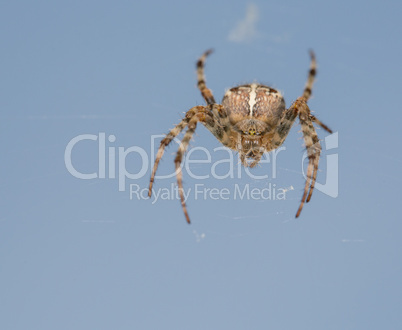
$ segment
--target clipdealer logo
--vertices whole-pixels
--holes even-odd
[[[116,141],[116,136],[112,134],[108,135],[103,131],[96,134],[82,134],[71,139],[66,146],[64,154],[64,160],[67,171],[74,177],[82,180],[113,179],[118,179],[118,190],[122,192],[126,191],[127,182],[139,180],[149,175],[160,140],[166,135],[152,135],[150,153],[140,146],[131,146],[127,148],[113,145]],[[224,152],[227,157],[214,162],[212,160],[211,151],[203,147],[195,147],[189,150],[185,157],[180,169],[186,171],[186,175],[197,180],[203,180],[212,177],[218,180],[242,177],[242,168],[248,177],[254,180],[277,179],[277,161],[280,153],[287,149],[283,146],[265,155],[266,157],[259,162],[262,164],[267,163],[271,165],[271,170],[263,175],[254,175],[248,167],[243,167],[231,150],[221,146],[212,150],[215,154]],[[249,183],[242,186],[235,184],[233,188],[213,188],[207,187],[203,184],[195,184],[193,188],[184,189],[185,200],[191,195],[196,199],[262,199],[277,200],[286,199],[286,192],[293,189],[293,187],[281,188],[270,182],[263,188],[252,188]],[[79,161],[73,161],[74,148],[80,148],[79,144],[85,141],[94,142],[98,152],[97,170],[87,173],[79,172]],[[338,197],[338,154],[326,155],[327,168],[325,184],[316,183],[316,189],[333,198]],[[166,199],[179,199],[177,186],[172,183],[170,188],[162,187],[153,191],[153,198],[152,203]],[[132,182],[128,184],[130,199],[147,199],[148,188]],[[338,148],[338,132],[325,138],[325,150]],[[210,173],[196,174],[191,170],[191,164],[211,164]],[[135,171],[127,171],[128,155],[138,158]],[[157,180],[172,178],[176,175],[175,171],[166,175],[156,175]],[[302,172],[305,177],[303,165],[308,153],[304,153],[302,160]],[[191,159],[193,153],[198,153],[198,159]],[[180,140],[175,138],[174,142],[180,145]]]
[[[97,135],[91,134],[85,134],[77,136],[70,140],[66,147],[64,155],[64,159],[66,167],[69,173],[75,177],[82,180],[101,179],[106,179],[106,168],[108,167],[107,179],[116,179],[116,147],[108,145],[107,160],[106,159],[106,135],[103,131]],[[118,161],[117,176],[119,184],[119,191],[125,191],[125,183],[126,179],[136,180],[142,178],[147,172],[149,165],[148,155],[143,148],[136,146],[132,146],[126,149],[123,147],[117,147],[117,159]],[[72,153],[77,144],[85,140],[96,141],[98,142],[98,170],[91,173],[83,173],[78,171],[73,164],[72,157]],[[133,153],[138,154],[141,158],[141,169],[136,173],[131,173],[126,170],[126,159],[128,155]],[[113,143],[117,140],[115,135],[109,135],[107,139],[109,143]]]

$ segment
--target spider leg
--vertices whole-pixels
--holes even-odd
[[[303,195],[301,201],[300,205],[296,214],[296,218],[299,217],[300,214],[306,201],[307,192],[308,192],[312,175],[313,168],[314,166],[311,160],[312,159],[309,159],[309,163],[307,171],[307,177],[306,181]],[[311,191],[311,188],[310,189]]]
[[[316,74],[317,70],[317,67],[316,60],[314,52],[310,49],[310,54],[311,60],[310,69],[308,75],[307,81],[304,89],[303,96],[304,97],[306,102],[308,101],[312,94],[312,89]],[[311,120],[320,126],[328,132],[332,134],[332,130],[326,125],[319,120],[314,116],[310,114],[310,116]]]
[[[184,214],[188,224],[190,224],[190,220],[185,201],[183,186],[182,181],[182,172],[180,167],[184,153],[186,152],[187,148],[196,128],[199,118],[193,117],[188,124],[188,128],[182,140],[176,155],[175,161],[176,174],[179,191],[179,193]]]
[[[305,203],[310,201],[314,188],[318,170],[319,159],[321,151],[321,146],[313,124],[313,122],[318,122],[318,120],[312,115],[304,97],[300,97],[294,102],[290,108],[285,111],[276,129],[274,136],[273,136],[271,148],[278,148],[285,140],[298,114],[301,125],[304,139],[308,155],[309,163],[307,170],[307,177],[301,203],[295,217],[300,215],[302,209]]]
[[[151,176],[150,181],[148,195],[150,198],[152,194],[152,189],[155,177],[156,172],[160,161],[164,153],[166,146],[170,144],[173,139],[186,127],[195,114],[200,112],[205,111],[205,107],[201,106],[197,106],[192,108],[188,110],[183,120],[172,129],[161,142],[156,157]]]
[[[294,105],[298,110],[299,114],[299,118],[301,125],[304,139],[307,151],[309,162],[307,173],[307,177],[303,195],[299,208],[296,214],[296,218],[299,216],[303,207],[305,202],[309,202],[311,198],[314,188],[316,180],[318,169],[319,160],[321,151],[321,146],[313,124],[313,121],[311,117],[310,110],[304,98],[302,97],[296,101]]]
[[[314,156],[313,159],[312,164],[313,162],[313,171],[312,182],[310,188],[309,193],[306,200],[307,204],[310,201],[315,185],[318,169],[319,159],[320,155],[316,156]],[[319,142],[318,143],[319,145]]]
[[[243,153],[239,153],[240,159],[241,162],[244,167],[248,167],[248,165],[245,154]]]
[[[166,137],[162,140],[159,148],[157,154],[151,176],[148,194],[151,198],[153,184],[157,168],[161,158],[167,145],[187,126],[188,128],[180,144],[175,160],[176,175],[179,189],[179,193],[184,214],[188,223],[190,223],[190,220],[185,202],[182,180],[182,173],[180,167],[184,153],[185,153],[199,121],[203,123],[210,131],[216,131],[215,124],[215,120],[213,114],[210,109],[203,106],[192,107],[186,114],[185,118],[168,133]]]
[[[321,146],[313,124],[314,122],[330,133],[332,133],[331,129],[311,114],[311,112],[307,104],[308,99],[311,97],[313,84],[314,82],[317,69],[316,61],[314,52],[310,49],[311,62],[307,80],[302,97],[298,98],[290,108],[285,112],[285,116],[294,117],[298,114],[301,125],[309,161],[309,164],[307,170],[307,178],[300,206],[296,214],[296,219],[300,214],[305,202],[309,202],[313,192],[316,180],[320,155],[321,151]],[[286,126],[282,131],[286,133]],[[278,139],[277,142],[283,142],[283,140]],[[279,136],[281,132],[279,126]]]
[[[270,150],[275,149],[282,145],[286,138],[297,117],[298,113],[298,108],[296,104],[297,100],[294,104],[284,112],[275,130],[272,140],[271,145],[267,145],[265,149]]]
[[[197,62],[196,66],[197,68],[197,73],[198,87],[203,97],[207,103],[208,105],[216,103],[213,95],[211,90],[207,88],[205,79],[204,70],[205,62],[208,55],[212,53],[213,49],[209,49],[203,54]]]
[[[176,175],[181,203],[186,220],[190,225],[190,219],[185,202],[184,191],[182,180],[182,172],[180,167],[182,160],[183,156],[187,149],[190,141],[195,131],[198,122],[202,122],[206,128],[212,132],[222,143],[226,141],[225,136],[227,136],[219,123],[219,120],[210,109],[204,107],[204,111],[198,111],[189,121],[187,130],[182,140],[176,155],[175,162]]]
[[[226,112],[222,105],[218,104],[212,104],[205,107],[208,111],[208,113],[205,113],[205,117],[200,120],[204,125],[216,138],[219,141],[225,146],[233,149],[235,145],[234,141],[229,136],[230,131],[229,126],[230,128],[230,123]]]
[[[309,53],[310,53],[311,61],[310,68],[306,84],[304,89],[303,96],[306,100],[306,103],[310,97],[311,97],[313,84],[315,79],[317,65],[316,64],[316,60],[314,52],[311,49]]]
[[[330,128],[319,120],[314,115],[310,115],[311,120],[323,128],[323,129],[332,134],[333,132]]]

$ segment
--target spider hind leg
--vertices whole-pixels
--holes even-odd
[[[311,117],[310,110],[304,98],[303,97],[298,99],[295,103],[299,114],[299,118],[303,134],[305,145],[307,150],[308,160],[309,160],[307,170],[306,181],[303,194],[299,208],[296,214],[296,219],[300,214],[305,202],[309,202],[311,198],[314,188],[317,176],[320,155],[321,153],[321,146],[317,134],[313,125],[313,121]]]

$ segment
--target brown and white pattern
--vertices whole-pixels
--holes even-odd
[[[207,50],[197,62],[197,69],[198,87],[208,106],[197,106],[188,110],[183,120],[171,130],[161,142],[155,161],[151,176],[148,195],[151,196],[153,184],[157,168],[166,147],[183,129],[187,128],[177,153],[175,160],[176,174],[182,206],[187,222],[191,223],[185,202],[182,181],[182,174],[180,167],[183,156],[195,131],[198,122],[202,123],[223,145],[238,152],[243,165],[253,167],[257,165],[263,154],[279,147],[285,140],[293,124],[298,116],[301,125],[309,162],[307,170],[307,178],[301,202],[296,214],[298,218],[305,203],[310,201],[316,180],[321,148],[313,123],[317,124],[330,133],[333,133],[329,128],[312,115],[307,103],[312,93],[312,89],[316,72],[316,62],[314,53],[310,50],[311,64],[305,88],[303,94],[287,110],[282,94],[271,87],[255,83],[231,88],[225,94],[221,104],[217,104],[211,91],[206,85],[204,71],[205,60],[212,50]]]

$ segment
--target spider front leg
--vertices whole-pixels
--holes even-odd
[[[165,148],[169,145],[174,138],[186,127],[195,114],[201,112],[206,111],[204,106],[197,106],[188,110],[183,120],[172,129],[161,142],[156,156],[155,161],[151,175],[149,187],[148,196],[151,197],[152,193],[152,189],[155,177],[156,172],[160,161],[164,153]]]
[[[196,128],[197,122],[201,121],[210,131],[218,131],[215,127],[216,121],[211,111],[210,107],[197,106],[187,111],[185,118],[168,133],[166,137],[162,140],[159,148],[157,154],[151,176],[148,194],[151,198],[153,184],[157,168],[161,158],[167,145],[186,127],[188,128],[180,144],[175,160],[176,175],[179,189],[179,193],[184,214],[188,223],[190,223],[190,219],[187,210],[184,195],[182,180],[182,173],[180,167],[184,153],[185,153]]]
[[[313,124],[315,122],[330,133],[333,133],[326,125],[319,121],[313,114],[312,116],[305,97],[300,97],[294,102],[290,108],[285,111],[277,127],[273,138],[272,145],[273,148],[278,148],[285,140],[297,116],[299,116],[299,118],[307,151],[309,162],[307,170],[306,181],[303,196],[298,210],[296,214],[296,218],[299,216],[305,203],[310,201],[314,188],[316,180],[321,150],[321,146]]]
[[[312,115],[310,114],[310,110],[307,104],[303,98],[299,98],[295,103],[298,107],[299,114],[299,118],[307,151],[308,159],[309,160],[306,177],[307,177],[305,185],[304,191],[299,208],[296,214],[296,219],[300,214],[305,202],[309,202],[311,198],[314,188],[316,180],[318,170],[319,160],[321,152],[321,146],[313,124]]]
[[[198,118],[194,117],[188,124],[188,128],[182,140],[178,150],[174,161],[175,163],[176,174],[180,197],[183,210],[187,223],[190,224],[190,220],[186,206],[182,181],[182,172],[180,167],[182,160],[183,156],[187,149],[190,141],[193,135],[197,125]]]
[[[204,112],[204,111],[195,114],[191,119],[188,124],[188,128],[182,140],[176,155],[175,161],[176,174],[180,197],[183,210],[187,223],[191,224],[190,223],[190,217],[189,217],[185,201],[183,184],[182,183],[182,172],[180,167],[182,160],[183,156],[187,149],[190,141],[195,131],[198,121],[202,122],[211,132],[217,132],[217,129],[215,128],[216,124],[219,124],[213,116],[211,112]]]
[[[299,114],[299,118],[307,151],[308,159],[309,161],[307,170],[305,187],[299,208],[296,214],[296,218],[299,217],[305,202],[309,202],[313,192],[316,181],[320,156],[321,152],[321,147],[313,122],[315,122],[328,131],[332,132],[329,128],[312,115],[310,110],[304,97],[299,97],[291,107]]]

